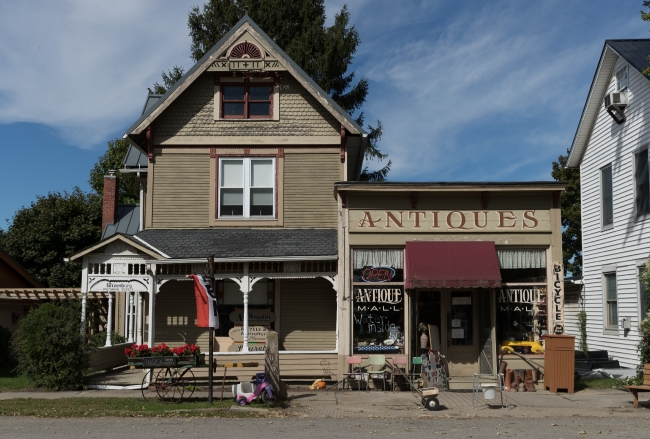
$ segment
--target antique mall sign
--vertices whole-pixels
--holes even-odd
[[[356,287],[354,290],[354,312],[389,312],[402,311],[404,295],[402,287],[384,288],[366,288]]]
[[[411,210],[349,210],[350,232],[395,232],[399,231],[418,232],[455,232],[459,233],[495,231],[512,232],[550,232],[550,210]]]

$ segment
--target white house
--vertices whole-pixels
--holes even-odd
[[[649,66],[650,39],[637,40],[606,40],[568,158],[568,167],[580,167],[581,183],[583,258],[583,292],[581,300],[566,304],[566,332],[576,336],[576,345],[579,337],[576,315],[583,308],[587,313],[588,350],[605,350],[624,367],[634,367],[639,363],[636,351],[639,323],[644,317],[644,296],[639,280],[639,271],[648,260],[650,252],[650,189],[649,166],[650,125],[646,122],[646,113],[650,104],[650,81],[641,72]]]

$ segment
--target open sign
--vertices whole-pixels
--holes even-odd
[[[362,280],[366,282],[388,282],[392,280],[395,275],[395,270],[391,267],[387,267],[379,266],[377,267],[364,267],[361,274]]]

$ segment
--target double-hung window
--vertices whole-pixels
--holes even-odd
[[[219,162],[219,218],[275,218],[275,158],[261,158],[221,158]]]
[[[257,84],[240,83],[231,85],[222,85],[222,117],[225,119],[241,119],[270,118],[273,116],[272,111],[273,84]]]
[[[629,67],[625,66],[616,73],[617,92],[618,91],[622,91],[627,90],[628,86],[628,68]]]
[[[616,329],[618,325],[617,292],[616,275],[615,273],[606,273],[604,275],[606,319],[606,327],[609,329]]]
[[[613,193],[612,170],[611,164],[601,170],[601,199],[602,221],[602,226],[605,227],[613,225]]]
[[[650,213],[650,181],[648,157],[648,147],[635,154],[635,212],[637,218],[646,215]]]

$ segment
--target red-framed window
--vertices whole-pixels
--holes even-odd
[[[273,85],[266,83],[231,83],[225,84],[221,83],[221,117],[224,119],[248,119],[263,118],[267,119],[273,117],[272,111]]]

